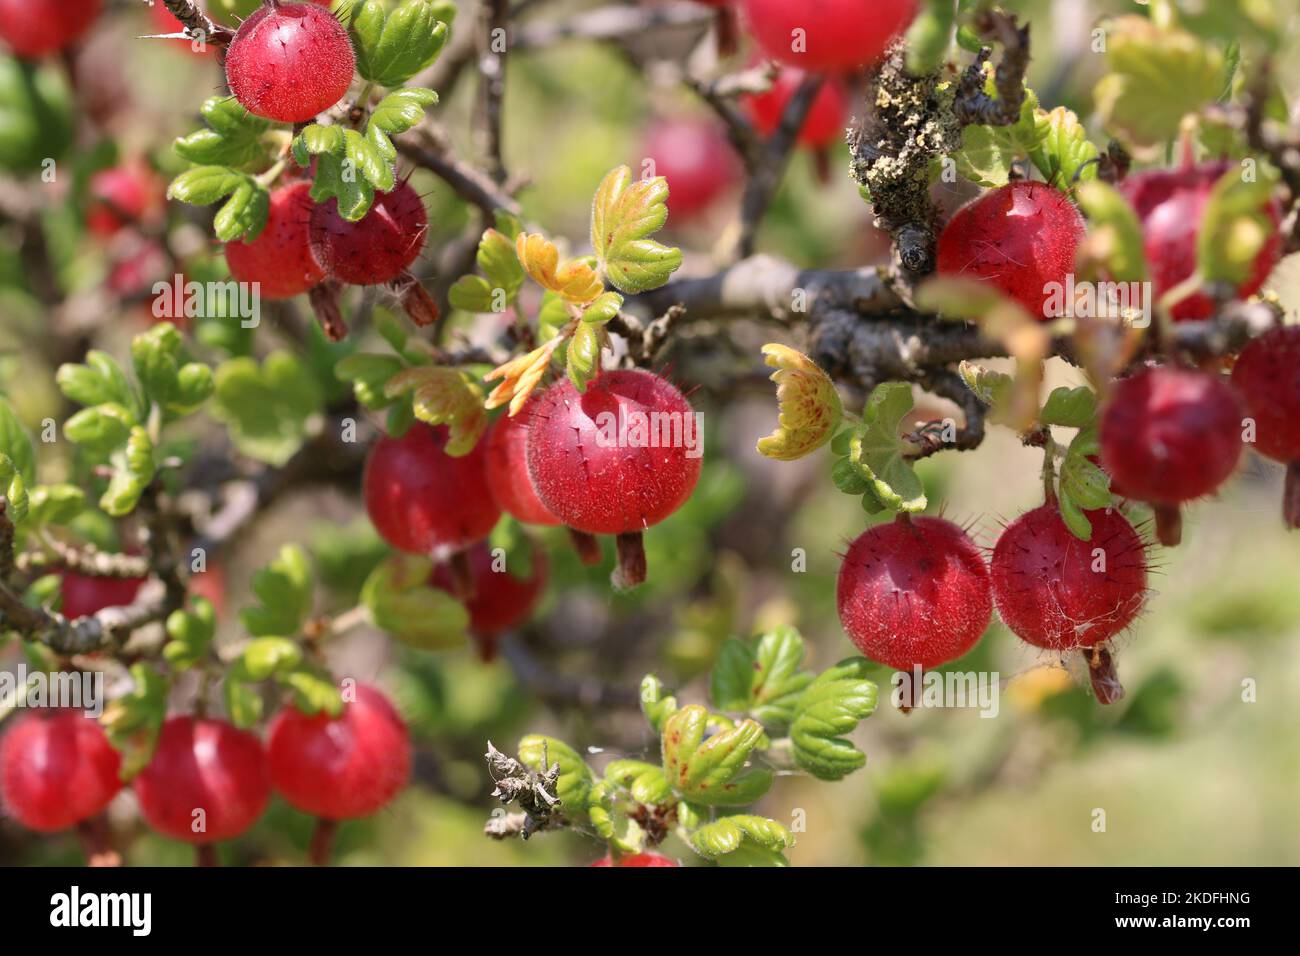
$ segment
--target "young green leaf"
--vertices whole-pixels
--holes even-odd
[[[724,642],[710,676],[710,696],[715,706],[724,712],[750,715],[760,721],[768,731],[780,732],[785,730],[794,716],[797,703],[804,690],[814,679],[814,673],[799,669],[805,654],[803,639],[795,628],[782,625],[750,642],[733,639]]]
[[[641,710],[656,732],[662,734],[665,722],[678,708],[677,699],[673,696],[665,693],[663,685],[655,675],[648,675],[641,681],[640,692]]]
[[[865,658],[855,657],[843,661],[819,675],[804,692],[797,705],[790,733],[795,759],[800,767],[822,780],[837,780],[862,767],[867,757],[844,737],[855,729],[858,722],[874,713],[877,702],[877,686],[867,678],[871,665]]]
[[[518,760],[538,774],[548,773],[552,765],[558,764],[560,770],[556,791],[564,817],[571,822],[581,823],[585,820],[591,790],[596,781],[593,772],[573,748],[556,738],[533,734],[521,739],[518,746]]]
[[[716,859],[735,852],[745,843],[751,843],[760,848],[777,853],[795,845],[795,839],[786,827],[774,820],[750,814],[738,814],[720,818],[697,829],[690,836],[691,846],[701,855],[708,859]]]
[[[235,358],[224,363],[216,370],[213,414],[230,427],[232,440],[244,455],[275,465],[282,465],[300,449],[323,406],[324,397],[319,385],[300,359],[288,352],[277,351],[270,354],[260,366],[253,358]]]
[[[364,79],[386,87],[397,87],[434,62],[448,39],[449,25],[440,18],[446,17],[448,4],[426,0],[406,0],[390,12],[382,0],[364,0],[355,7],[350,18],[349,31],[356,54],[358,72]]]
[[[672,798],[672,789],[662,767],[642,761],[624,759],[611,762],[605,769],[605,780],[619,787],[628,790],[634,800],[645,805],[655,805],[667,802]]]
[[[668,216],[668,182],[662,177],[636,181],[629,167],[621,166],[611,171],[600,184],[593,203],[591,237],[601,271],[616,288],[627,293],[645,292],[662,286],[681,265],[682,252],[648,238],[664,226]]]
[[[923,486],[906,457],[909,449],[899,435],[901,422],[913,406],[911,388],[907,383],[893,382],[880,384],[872,393],[863,414],[863,425],[851,441],[849,459],[867,482],[873,505],[876,501],[892,511],[914,513],[923,511],[928,504]]]
[[[751,753],[764,737],[763,727],[750,718],[732,727],[715,733],[706,740],[705,735],[711,719],[707,709],[699,705],[689,705],[677,711],[665,721],[662,740],[664,769],[673,787],[683,798],[712,806],[739,806],[753,803],[771,787],[771,772],[756,769],[744,770]]]
[[[19,420],[15,411],[6,399],[0,396],[0,454],[4,454],[22,476],[25,484],[29,486],[34,485],[36,480],[36,469],[35,448],[29,435]]]
[[[448,650],[466,645],[470,617],[464,605],[444,590],[430,587],[428,583],[432,569],[430,561],[410,556],[403,555],[393,557],[377,566],[367,579],[361,592],[361,603],[366,607],[375,626],[404,643],[425,650]]]
[[[298,634],[311,610],[313,591],[313,578],[306,552],[299,545],[286,545],[280,551],[276,559],[253,575],[252,590],[259,603],[240,611],[240,620],[252,636],[289,636]]]
[[[192,667],[204,658],[210,648],[216,632],[215,611],[211,602],[204,598],[194,598],[191,610],[180,609],[173,612],[166,620],[166,631],[170,639],[163,649],[163,657],[177,670],[184,670]]]

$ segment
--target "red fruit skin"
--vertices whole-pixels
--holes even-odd
[[[538,497],[528,471],[527,456],[528,421],[537,404],[537,397],[533,396],[516,416],[502,415],[492,426],[486,440],[488,486],[494,499],[501,508],[519,521],[544,526],[557,526],[563,523],[544,506]]]
[[[856,539],[845,556],[838,579],[837,601],[841,623],[863,655],[899,670],[934,667],[962,656],[976,644],[990,622],[993,607],[988,570],[980,550],[960,528],[943,518],[919,517],[874,526]]]
[[[62,600],[61,613],[70,620],[92,615],[105,608],[131,605],[144,583],[145,578],[118,578],[82,575],[71,571],[64,571],[60,591]]]
[[[1157,298],[1191,276],[1196,268],[1198,235],[1210,194],[1215,184],[1233,166],[1225,160],[1170,170],[1152,170],[1131,175],[1120,184],[1121,191],[1134,207],[1142,223],[1145,255],[1151,271],[1154,294]],[[1246,280],[1237,290],[1237,298],[1245,298],[1257,291],[1267,279],[1281,256],[1280,211],[1275,201],[1266,206],[1273,227]],[[1214,300],[1204,294],[1198,293],[1182,300],[1170,312],[1175,321],[1211,318],[1215,309]]]
[[[1243,412],[1234,391],[1219,378],[1198,372],[1172,368],[1152,368],[1116,382],[1101,418],[1101,455],[1104,468],[1123,487],[1128,497],[1155,504],[1176,504],[1211,494],[1234,472],[1242,453]]]
[[[532,550],[530,572],[526,578],[513,573],[508,555],[505,570],[496,570],[491,548],[485,543],[480,543],[468,549],[471,594],[463,599],[470,616],[470,628],[479,645],[481,656],[486,661],[495,658],[496,639],[503,633],[513,629],[528,619],[535,609],[548,580],[548,564],[545,553],[539,547]],[[446,564],[439,564],[432,573],[428,584],[457,596],[457,590],[452,572]]]
[[[1021,515],[1005,529],[994,549],[991,567],[994,600],[1002,621],[1023,640],[1040,648],[1058,651],[1097,645],[1126,629],[1140,611],[1147,591],[1146,545],[1120,512],[1106,509],[1086,512],[1094,531],[1087,543],[1072,535],[1053,502]],[[1104,564],[1098,563],[1102,556],[1093,554],[1099,548],[1104,551]]]
[[[101,12],[102,0],[0,0],[0,39],[4,40],[17,56],[28,59],[34,59],[58,52],[80,38],[87,32]]]
[[[1274,460],[1285,463],[1300,461],[1300,327],[1276,328],[1251,341],[1240,354],[1232,371],[1232,383],[1243,401],[1247,413],[1256,423],[1255,448],[1262,454]]]
[[[295,808],[318,817],[335,821],[370,816],[389,803],[405,785],[410,773],[411,751],[407,728],[387,698],[375,688],[357,684],[355,700],[346,704],[343,714],[334,720],[324,714],[309,716],[291,706],[279,711],[268,730],[268,760],[273,787]]]
[[[355,285],[376,285],[394,280],[413,263],[422,250],[428,229],[427,213],[418,194],[405,181],[388,193],[377,194],[371,210],[357,223],[348,222],[339,215],[335,198],[314,207],[310,222],[310,240],[313,253],[329,275],[344,282]]]
[[[810,149],[820,149],[844,142],[850,109],[848,89],[838,78],[828,78],[819,91],[798,134],[797,143]],[[785,68],[777,77],[768,91],[756,94],[747,94],[742,97],[742,104],[758,131],[767,138],[775,133],[789,103],[806,77],[805,71],[794,68]]]
[[[643,147],[643,155],[653,162],[654,175],[666,177],[669,186],[671,213],[675,219],[686,220],[696,217],[719,201],[740,179],[741,167],[730,141],[716,123],[695,119],[666,119],[655,122],[648,130]]]
[[[635,421],[637,417],[665,413],[681,417],[683,437],[688,415],[694,428],[694,411],[683,395],[666,380],[643,370],[619,370],[600,374],[581,395],[568,379],[551,387],[540,398],[530,420],[527,447],[528,468],[534,487],[543,505],[570,527],[593,534],[637,533],[666,519],[689,498],[699,478],[702,456],[689,457],[683,441],[669,447],[620,447],[606,441],[614,427],[601,428],[603,422]]]
[[[311,183],[302,180],[272,192],[267,223],[263,231],[253,242],[237,241],[225,244],[225,255],[232,277],[242,283],[261,283],[261,297],[270,300],[282,300],[292,298],[310,289],[325,279],[325,272],[312,251],[309,239],[309,225],[315,204],[310,197]]]
[[[29,829],[41,832],[59,832],[100,813],[122,787],[119,777],[120,755],[110,744],[98,722],[79,711],[63,710],[48,712],[35,711],[18,719],[0,742],[0,797],[5,812]]]
[[[99,171],[92,176],[88,184],[89,199],[86,216],[86,225],[89,232],[102,238],[111,237],[127,226],[139,222],[160,205],[162,193],[156,179],[150,171],[139,166],[128,165]]]
[[[844,72],[877,59],[892,40],[910,24],[916,13],[915,0],[749,0],[739,0],[750,33],[770,57],[814,71]],[[804,52],[794,51],[795,30],[802,30]]]
[[[650,853],[642,853],[622,857],[616,865],[608,855],[590,864],[588,868],[611,867],[655,868],[660,867],[680,867],[681,863],[658,854]]]
[[[1063,192],[1041,182],[1018,181],[988,192],[959,209],[941,233],[937,246],[937,272],[944,275],[971,278],[990,284],[1021,304],[1028,312],[1042,322],[1057,316],[1050,314],[1048,284],[1065,285],[1067,276],[1074,271],[1076,250],[1086,231],[1079,211]]]
[[[155,754],[147,767],[135,778],[134,787],[143,816],[151,827],[169,837],[200,846],[237,837],[254,824],[264,811],[270,796],[270,781],[263,747],[257,737],[224,721],[173,715],[164,722]],[[204,832],[195,832],[195,810],[204,809]]]
[[[188,595],[206,598],[211,603],[218,618],[224,617],[226,610],[226,596],[227,588],[225,572],[222,566],[218,564],[212,564],[207,570],[196,574],[189,580]]]
[[[243,106],[258,116],[285,123],[307,122],[336,103],[348,92],[355,68],[355,56],[346,30],[331,13],[312,4],[284,4],[273,10],[263,6],[242,22],[226,53],[226,72],[231,91]]]
[[[485,447],[482,441],[467,455],[459,458],[446,455],[447,428],[417,422],[398,440],[385,435],[377,441],[368,458],[363,479],[363,494],[370,519],[382,537],[394,548],[427,557],[439,552],[459,550],[486,537],[500,517],[500,510],[487,488]]]

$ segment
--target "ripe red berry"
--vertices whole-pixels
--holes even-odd
[[[671,195],[671,211],[673,217],[686,220],[696,216],[716,203],[740,180],[741,172],[739,161],[729,140],[716,123],[700,119],[665,119],[654,123],[647,132],[643,147],[643,155],[654,163],[653,175],[666,177]]]
[[[470,616],[470,630],[478,644],[481,657],[486,661],[494,659],[498,636],[524,623],[531,615],[547,585],[548,565],[544,551],[536,547],[532,549],[527,576],[516,574],[509,556],[504,556],[504,565],[498,565],[492,550],[485,542],[469,548],[466,556],[469,572],[469,580],[459,585],[451,568],[443,563],[434,568],[429,584],[455,595],[468,585],[468,593],[462,597]]]
[[[270,795],[270,784],[263,747],[257,737],[222,720],[174,716],[164,722],[153,758],[133,783],[144,819],[157,831],[172,838],[203,846],[240,835],[255,823],[265,809]]]
[[[1120,189],[1134,207],[1142,223],[1145,255],[1151,271],[1154,295],[1158,297],[1190,277],[1196,271],[1198,236],[1210,194],[1218,181],[1232,165],[1227,160],[1195,165],[1189,163],[1178,169],[1151,170],[1126,177]],[[1270,202],[1266,210],[1273,226],[1246,279],[1236,290],[1238,298],[1244,298],[1259,290],[1278,261],[1281,253],[1280,212],[1275,202]],[[1209,318],[1214,313],[1215,303],[1208,295],[1197,293],[1178,302],[1170,312],[1175,321]]]
[[[1234,471],[1242,453],[1242,409],[1232,389],[1217,377],[1189,370],[1164,367],[1145,369],[1116,383],[1101,417],[1100,438],[1103,465],[1130,497],[1156,505],[1158,538],[1165,544],[1176,544],[1180,538],[1177,505],[1215,492]]]
[[[103,0],[0,0],[0,36],[12,49],[17,56],[29,59],[37,58],[60,51],[85,34],[99,15]]]
[[[680,867],[681,863],[658,854],[646,852],[621,857],[616,864],[608,855],[588,865],[592,868],[609,867],[655,868],[660,867]]]
[[[958,210],[938,237],[936,271],[944,275],[972,278],[993,285],[1042,321],[1055,317],[1048,299],[1059,298],[1063,303],[1066,278],[1074,271],[1076,250],[1085,233],[1082,216],[1067,196],[1058,189],[1040,182],[1018,181],[990,191]],[[1050,286],[1055,283],[1061,287],[1054,296]]]
[[[307,122],[342,99],[352,82],[356,59],[346,30],[331,13],[312,4],[277,4],[272,7],[262,7],[242,22],[226,53],[226,74],[232,93],[243,106],[255,115],[285,123]]]
[[[94,614],[105,608],[131,605],[145,581],[145,578],[119,578],[87,575],[66,571],[62,575],[61,591],[61,613],[70,620]]]
[[[657,375],[641,370],[619,370],[600,374],[581,394],[568,379],[551,387],[538,400],[528,426],[527,459],[534,488],[543,505],[570,527],[589,534],[619,535],[620,559],[615,584],[632,587],[644,580],[645,568],[640,533],[671,515],[689,498],[700,475],[703,440],[692,406],[674,386]]]
[[[931,668],[962,656],[976,644],[990,622],[992,607],[988,570],[981,552],[961,528],[944,519],[931,517],[906,517],[871,528],[856,539],[845,556],[838,578],[837,601],[841,623],[863,655],[899,670]]]
[[[1145,601],[1147,574],[1146,545],[1120,512],[1107,509],[1085,512],[1093,528],[1090,541],[1079,540],[1066,526],[1054,501],[1021,515],[1004,530],[995,547],[991,564],[993,596],[1002,621],[1023,640],[1040,648],[1058,651],[1094,646],[1120,633],[1135,619]]]
[[[325,272],[313,253],[309,240],[309,224],[315,204],[310,197],[311,184],[303,180],[280,188],[272,192],[267,223],[261,234],[253,242],[237,241],[225,244],[225,255],[232,277],[237,281],[245,283],[260,283],[262,297],[269,300],[288,299],[307,291],[325,278]]]
[[[119,774],[120,756],[108,741],[98,722],[79,711],[61,710],[50,712],[33,712],[17,721],[0,742],[0,794],[5,812],[30,829],[42,832],[57,832],[100,813],[121,788]]]
[[[1284,516],[1290,528],[1300,528],[1300,327],[1290,326],[1273,330],[1251,341],[1241,353],[1233,369],[1232,382],[1244,402],[1246,412],[1255,423],[1254,446],[1261,454],[1288,465],[1284,503]]]
[[[537,397],[533,396],[516,416],[502,415],[492,426],[486,439],[487,469],[488,485],[497,504],[505,511],[521,522],[554,527],[563,523],[544,506],[538,497],[528,471],[527,454],[528,422],[537,404]]]
[[[796,4],[790,0],[741,0],[744,19],[753,37],[770,57],[814,71],[842,72],[876,60],[892,40],[910,24],[916,13],[915,0],[805,0]]]
[[[374,285],[389,282],[397,278],[415,261],[423,247],[428,229],[427,214],[420,196],[404,181],[391,192],[377,194],[371,210],[358,222],[349,222],[340,216],[334,199],[315,206],[310,220],[310,238],[312,250],[329,275],[344,282],[355,285]]]
[[[387,698],[375,688],[357,684],[355,700],[345,704],[343,715],[334,719],[323,713],[311,717],[291,706],[279,711],[268,730],[268,760],[273,787],[294,807],[323,819],[340,820],[370,816],[389,803],[405,784],[410,772],[411,750],[407,728]]]
[[[838,78],[827,78],[815,97],[798,135],[798,143],[811,149],[820,149],[844,142],[850,110],[850,99],[846,85]],[[786,68],[781,71],[767,92],[744,95],[742,102],[757,130],[764,136],[771,136],[778,129],[787,107],[806,77],[805,71],[795,68]]]
[[[163,199],[163,191],[153,173],[140,164],[129,164],[99,171],[91,177],[88,187],[89,199],[86,216],[87,230],[100,237],[110,237],[129,225],[136,224],[146,219],[160,207]]]
[[[462,549],[486,537],[500,517],[500,510],[487,487],[485,445],[481,441],[467,456],[453,457],[444,452],[448,437],[446,426],[432,426],[416,422],[401,438],[381,437],[370,452],[363,479],[363,493],[368,513],[379,534],[396,549],[425,556]]]

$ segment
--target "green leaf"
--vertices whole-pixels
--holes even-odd
[[[396,185],[395,172],[390,160],[386,158],[385,151],[371,140],[364,137],[359,133],[350,129],[345,131],[345,151],[344,156],[377,192],[390,192]]]
[[[624,302],[623,297],[617,293],[605,292],[586,308],[581,317],[583,323],[602,325],[612,320],[619,312]]]
[[[1111,185],[1100,181],[1081,183],[1075,195],[1088,220],[1088,238],[1085,244],[1086,255],[1098,264],[1111,280],[1117,282],[1139,282],[1147,280],[1147,273],[1142,228],[1136,212],[1123,195]]]
[[[106,353],[92,349],[87,355],[85,365],[69,364],[61,365],[56,374],[56,381],[64,395],[70,400],[81,405],[92,406],[113,403],[130,410],[133,420],[138,420],[143,414],[142,403],[117,361]]]
[[[1080,181],[1096,180],[1098,164],[1091,162],[1099,157],[1098,147],[1089,140],[1085,129],[1074,112],[1059,106],[1049,112],[1038,109],[1034,116],[1040,132],[1038,144],[1029,150],[1029,157],[1046,181],[1059,189],[1069,190],[1078,176]]]
[[[662,767],[643,761],[624,759],[611,762],[605,769],[605,780],[619,787],[628,790],[634,800],[645,805],[656,805],[669,802],[672,798],[672,789]]]
[[[804,692],[798,703],[790,734],[795,759],[798,765],[819,779],[831,781],[840,779],[865,765],[866,756],[844,737],[855,729],[859,721],[871,715],[877,705],[877,686],[867,678],[871,665],[864,657],[852,657],[821,673]]]
[[[447,592],[428,585],[432,567],[429,561],[413,556],[394,556],[376,567],[364,584],[360,602],[365,605],[375,626],[406,644],[426,650],[456,649],[465,645],[469,626],[469,614],[464,605]]]
[[[297,669],[303,660],[302,648],[294,641],[284,637],[261,637],[250,641],[246,646],[241,656],[242,671],[252,681],[261,681],[281,673],[286,673]]]
[[[591,239],[601,271],[616,288],[627,293],[641,293],[663,286],[682,263],[682,252],[648,238],[664,226],[668,216],[668,183],[664,177],[635,181],[631,169],[623,165],[610,172],[601,183],[593,203]]]
[[[178,360],[182,343],[180,334],[171,323],[160,323],[144,333],[135,336],[132,341],[131,352],[136,376],[143,388],[146,398],[164,406],[175,396],[179,388],[179,367]]]
[[[99,502],[101,510],[114,517],[121,517],[133,511],[141,496],[156,474],[155,448],[147,430],[141,426],[136,426],[131,429],[124,447],[114,452],[110,457],[112,473],[109,483]]]
[[[168,198],[196,205],[211,205],[232,193],[248,181],[249,177],[243,173],[224,166],[200,166],[189,169],[175,178],[168,189]]]
[[[100,721],[112,746],[122,754],[122,763],[118,776],[125,782],[130,782],[152,759],[161,727],[166,715],[170,682],[145,662],[139,662],[131,666],[132,687],[129,691],[113,700],[106,706]]]
[[[214,218],[214,231],[217,238],[225,243],[241,239],[251,242],[260,235],[267,221],[270,207],[270,195],[268,189],[251,178],[247,178],[233,192]]]
[[[645,845],[645,832],[639,823],[629,815],[628,808],[625,801],[618,798],[617,788],[608,781],[600,780],[592,787],[587,799],[588,818],[599,836],[605,840],[618,852],[633,854],[641,852]]]
[[[906,34],[907,66],[908,72],[915,76],[923,76],[937,70],[942,64],[952,42],[956,8],[952,0],[927,0]]]
[[[552,765],[558,764],[560,772],[555,791],[566,819],[572,822],[581,823],[586,819],[590,792],[596,781],[592,771],[573,748],[557,738],[533,734],[521,739],[518,746],[518,760],[538,774],[546,774]]]
[[[8,456],[0,452],[0,494],[5,498],[6,504],[5,515],[17,527],[23,526],[26,522],[29,510],[29,496],[21,473]]]
[[[332,717],[340,717],[344,708],[344,702],[338,688],[329,676],[317,673],[304,665],[298,669],[283,673],[277,674],[277,682],[289,688],[293,695],[295,707],[309,715],[324,713]]]
[[[1141,158],[1154,158],[1177,133],[1183,117],[1216,100],[1223,90],[1223,53],[1184,30],[1162,26],[1140,15],[1127,15],[1108,22],[1106,56],[1107,72],[1094,88],[1093,99],[1103,126]]]
[[[958,172],[965,178],[987,187],[999,187],[1007,184],[1010,167],[1016,159],[1028,156],[1040,145],[1047,131],[1037,120],[1039,101],[1033,90],[1026,88],[1019,117],[1016,123],[1009,126],[988,126],[980,124],[971,124],[964,127],[962,133],[962,148],[955,157]],[[985,92],[993,97],[997,92],[992,67],[988,66],[985,80]]]
[[[1235,287],[1244,284],[1251,275],[1261,250],[1276,231],[1271,212],[1271,197],[1278,176],[1271,166],[1257,164],[1257,176],[1248,181],[1241,168],[1229,169],[1215,184],[1206,203],[1197,239],[1198,272],[1206,283],[1222,283]]]
[[[712,860],[736,852],[745,843],[751,843],[758,848],[777,853],[795,845],[795,840],[787,828],[776,821],[755,815],[739,814],[723,817],[713,822],[704,824],[690,835],[691,845],[700,855]]]
[[[1040,415],[1040,420],[1043,424],[1077,428],[1082,428],[1095,418],[1097,410],[1096,396],[1088,386],[1079,386],[1075,388],[1059,387],[1053,390],[1044,406]]]
[[[261,720],[263,711],[263,701],[261,696],[253,686],[236,679],[233,674],[228,673],[222,684],[223,700],[228,718],[240,729],[249,729],[257,725]]]
[[[300,449],[323,406],[324,398],[320,386],[301,360],[287,352],[278,351],[270,353],[261,366],[251,357],[235,358],[224,363],[216,370],[213,414],[228,425],[237,448],[245,455],[276,466],[283,465]]]
[[[260,165],[266,158],[266,149],[261,137],[271,125],[269,121],[251,114],[233,96],[213,96],[204,102],[201,113],[210,128],[197,131],[175,141],[174,150],[183,158],[196,164],[212,166],[240,167]]]
[[[276,559],[253,575],[252,590],[259,603],[240,611],[241,622],[253,636],[282,636],[298,634],[311,610],[313,591],[312,571],[305,551],[299,545],[286,545],[280,551]]]
[[[166,631],[170,639],[163,649],[164,658],[178,671],[194,667],[207,653],[216,634],[215,608],[206,598],[199,597],[192,600],[192,610],[176,609],[166,620]]]
[[[905,455],[909,449],[899,436],[900,423],[913,406],[911,387],[907,383],[891,382],[878,385],[869,398],[863,416],[863,425],[852,439],[849,459],[867,482],[873,500],[896,512],[919,513],[927,507],[927,500],[923,486]]]
[[[394,399],[385,394],[384,389],[390,379],[404,368],[403,362],[394,356],[357,353],[342,360],[335,366],[335,374],[341,381],[351,381],[356,400],[368,409],[380,410],[392,404]]]
[[[664,723],[662,744],[664,769],[674,789],[685,799],[712,806],[734,806],[752,804],[770,788],[773,776],[768,771],[756,769],[745,771],[745,765],[754,749],[764,737],[763,726],[749,718],[731,728],[719,731],[704,739],[711,719],[707,709],[699,705],[688,705],[673,713]]]
[[[357,60],[357,71],[365,79],[389,88],[399,86],[434,62],[449,37],[448,25],[438,18],[445,15],[445,5],[427,0],[407,0],[389,13],[382,0],[364,0],[353,12],[349,28]]]
[[[411,395],[411,406],[416,418],[429,424],[449,426],[449,438],[445,450],[452,458],[470,454],[486,430],[488,422],[482,389],[469,373],[451,367],[426,365],[406,369],[391,378],[385,387],[385,395],[392,398],[407,394]]]
[[[568,376],[580,393],[585,391],[587,385],[599,370],[603,336],[601,326],[583,322],[578,325],[568,345],[566,361]]]
[[[1111,495],[1109,487],[1109,477],[1103,470],[1080,454],[1067,454],[1062,463],[1060,475],[1060,490],[1082,509],[1095,510],[1107,507],[1111,502]]]
[[[0,454],[7,456],[13,466],[21,475],[26,485],[34,485],[36,481],[36,466],[35,449],[31,439],[8,401],[0,396]]]
[[[71,442],[83,446],[94,455],[105,456],[124,445],[136,423],[134,416],[123,406],[113,403],[107,403],[91,408],[87,408],[73,415],[64,425],[64,434]]]
[[[369,125],[387,134],[397,135],[407,131],[420,123],[424,117],[427,109],[438,103],[438,94],[430,89],[414,87],[396,90],[387,96],[376,105],[371,115]]]
[[[466,275],[457,280],[449,290],[448,300],[452,307],[465,312],[477,314],[485,314],[494,312],[494,290],[485,278],[475,275]]]
[[[515,300],[525,280],[525,272],[519,260],[514,239],[495,229],[488,229],[484,233],[479,245],[476,260],[492,288],[503,290],[507,305]]]
[[[656,676],[648,675],[641,681],[640,692],[641,710],[657,734],[662,734],[665,722],[679,707],[674,696],[665,693],[662,684]]]
[[[804,690],[814,679],[813,673],[799,669],[805,652],[803,640],[795,628],[783,625],[762,635],[752,642],[730,639],[723,644],[710,677],[710,697],[718,709],[729,713],[748,714],[758,720],[770,731],[782,732],[794,717],[796,705]]]
[[[34,527],[41,527],[47,525],[64,525],[71,521],[85,509],[85,493],[78,486],[67,484],[39,485],[30,490],[28,519]]]

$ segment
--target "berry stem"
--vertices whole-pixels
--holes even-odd
[[[454,552],[448,559],[448,567],[450,571],[452,582],[452,594],[460,600],[467,600],[473,597],[475,589],[473,581],[473,574],[467,551]]]
[[[1284,484],[1283,503],[1283,516],[1287,527],[1291,529],[1300,529],[1300,462],[1292,462],[1287,467]]]
[[[570,539],[576,553],[584,565],[591,566],[600,564],[603,559],[602,549],[597,539],[594,535],[573,528],[569,528]]]
[[[122,863],[121,856],[111,846],[105,817],[102,813],[88,819],[80,821],[76,827],[76,833],[86,858],[87,864],[92,867],[120,867]]]
[[[1125,690],[1119,680],[1115,660],[1109,649],[1104,646],[1099,646],[1081,651],[1088,665],[1091,684],[1099,704],[1111,704],[1125,697]]]
[[[216,867],[220,865],[218,859],[215,846],[214,844],[198,844],[195,849],[195,865],[199,867]]]
[[[310,842],[309,856],[312,866],[329,866],[331,861],[335,839],[339,828],[338,821],[324,818],[318,818]]]
[[[1049,432],[1043,442],[1044,459],[1042,471],[1042,477],[1045,501],[1049,503],[1055,503],[1057,499],[1055,482],[1056,476],[1055,464],[1056,444]]]
[[[1153,506],[1156,525],[1156,537],[1159,542],[1168,547],[1175,547],[1181,543],[1182,535],[1182,518],[1179,504],[1159,504]]]
[[[616,538],[617,546],[617,566],[611,577],[614,587],[619,590],[627,590],[642,584],[646,579],[647,567],[642,532],[620,533]]]

